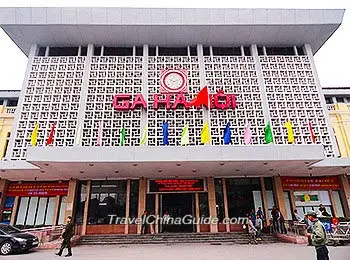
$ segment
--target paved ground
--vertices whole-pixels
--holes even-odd
[[[225,259],[249,260],[253,259],[260,260],[294,260],[298,259],[303,260],[316,260],[314,248],[305,245],[283,244],[261,245],[212,245],[190,244],[182,245],[137,245],[115,246],[82,246],[73,248],[73,256],[69,259],[93,260],[97,260],[101,259],[106,260],[118,259],[125,260],[184,260],[212,260]],[[1,256],[0,259],[32,260],[63,259],[54,255],[55,250],[41,250],[26,254],[6,256]],[[344,246],[342,247],[329,247],[331,260],[350,260],[350,246]]]

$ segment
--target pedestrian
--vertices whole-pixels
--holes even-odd
[[[145,210],[141,216],[142,225],[141,228],[141,235],[143,235],[147,233],[148,233],[148,225],[147,220],[148,222],[147,215],[147,211]]]
[[[296,222],[301,222],[303,219],[302,218],[298,213],[297,209],[294,209],[292,217],[292,220]]]
[[[65,247],[67,247],[68,253],[65,257],[69,257],[72,256],[71,245],[71,238],[73,237],[74,231],[74,227],[72,222],[72,218],[73,217],[69,216],[67,218],[67,223],[61,236],[62,236],[63,240],[59,251],[56,255],[61,256],[63,251]]]
[[[277,213],[278,219],[279,229],[280,233],[285,234],[287,234],[287,230],[285,224],[285,220],[283,215],[279,209],[277,207],[277,209],[278,215]]]
[[[261,240],[261,234],[263,227],[263,221],[260,215],[257,215],[256,218],[255,227],[257,231],[256,230],[256,234],[257,240]]]
[[[162,231],[163,233],[167,233],[169,232],[170,216],[168,212],[166,211],[163,216],[162,223]]]
[[[279,216],[276,206],[273,206],[273,209],[271,211],[272,220],[273,232],[275,232],[279,231],[278,218]]]
[[[318,217],[327,217],[331,216],[327,211],[324,205],[322,204],[319,205],[319,210],[317,214]]]
[[[307,215],[308,214],[305,214],[303,222],[306,224],[306,230],[307,232],[305,233],[310,233],[310,235],[313,231],[313,229],[312,224]],[[308,244],[306,245],[311,246],[312,246],[311,236],[307,236],[308,240]]]
[[[252,219],[252,218],[249,214],[248,221],[248,225],[247,229],[248,227],[249,237],[249,244],[253,241],[256,245],[257,243],[256,238],[256,234],[257,230],[254,225]]]
[[[264,223],[265,219],[265,216],[261,207],[258,207],[258,209],[256,213],[256,215],[260,215],[260,217]]]
[[[255,224],[256,220],[256,215],[254,207],[253,210],[252,208],[249,214],[249,216],[251,216],[254,227],[256,223]]]
[[[312,244],[315,248],[316,250],[317,260],[329,260],[329,255],[328,257],[329,252],[326,246],[327,241],[327,237],[325,228],[318,218],[316,213],[315,211],[311,211],[307,213],[308,218],[311,222],[313,226],[313,230],[311,234],[310,233],[306,234],[311,237]]]

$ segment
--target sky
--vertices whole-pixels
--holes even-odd
[[[335,33],[322,47],[315,55],[315,61],[318,74],[322,87],[350,87],[349,63],[350,63],[350,0],[334,0],[330,1],[320,0],[294,0],[290,1],[278,0],[247,0],[243,1],[225,0],[217,0],[213,1],[203,0],[178,0],[174,1],[154,0],[138,0],[116,1],[111,5],[112,0],[86,0],[82,1],[64,0],[1,0],[0,7],[110,7],[108,6],[121,7],[174,8],[313,8],[317,9],[328,8],[333,9],[342,8],[349,9],[345,13],[343,23]],[[27,64],[27,58],[17,47],[4,32],[0,29],[0,89],[21,89]]]

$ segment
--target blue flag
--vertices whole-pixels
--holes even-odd
[[[164,122],[162,127],[163,133],[163,145],[169,145],[168,136],[168,122]]]
[[[231,144],[231,133],[230,124],[229,121],[226,125],[224,132],[223,138],[224,140],[224,144]]]

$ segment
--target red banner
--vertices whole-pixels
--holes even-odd
[[[46,183],[35,182],[31,183],[21,183],[23,184],[13,183],[9,184],[8,191],[6,195],[7,196],[19,196],[24,197],[39,196],[58,196],[56,195],[64,196],[68,194],[68,182],[56,183]]]
[[[282,186],[284,190],[339,190],[340,188],[339,179],[335,176],[331,176],[333,177],[312,177],[308,178],[290,177],[281,177],[282,182]]]

